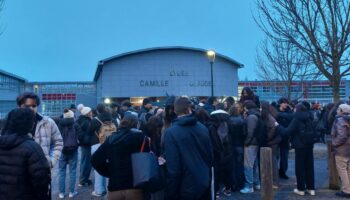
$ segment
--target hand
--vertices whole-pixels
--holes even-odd
[[[158,164],[160,165],[164,165],[166,162],[166,160],[162,157],[158,157]]]
[[[276,121],[275,123],[274,123],[275,128],[276,127],[280,124]]]

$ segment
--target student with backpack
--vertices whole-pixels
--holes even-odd
[[[116,122],[112,119],[112,115],[110,111],[103,104],[99,104],[97,107],[97,117],[92,118],[88,131],[88,132],[91,137],[91,155],[99,148],[101,144],[103,144],[107,137],[111,135],[112,133],[116,132]],[[107,192],[106,187],[106,178],[102,176],[95,170],[94,171],[95,178],[94,187],[94,191],[92,192],[92,196],[100,197],[104,196]]]
[[[333,125],[331,133],[332,139],[332,148],[335,155],[336,167],[342,183],[341,191],[334,194],[340,197],[350,198],[350,175],[349,177],[350,171],[350,136],[349,138],[350,130],[350,106],[346,104],[340,104],[337,110],[337,115]]]
[[[313,196],[315,195],[314,167],[313,148],[317,134],[312,124],[312,116],[309,111],[304,102],[296,105],[295,110],[294,118],[286,129],[284,129],[280,126],[279,128],[282,129],[282,134],[290,136],[292,146],[295,150],[295,169],[297,181],[297,187],[293,192],[304,197],[305,191],[309,194]]]
[[[79,143],[78,138],[81,131],[80,126],[74,122],[74,112],[68,109],[64,109],[63,118],[59,123],[59,129],[62,135],[63,141],[63,147],[61,156],[59,160],[59,198],[63,199],[65,196],[65,189],[66,169],[69,164],[69,197],[70,199],[78,194],[75,190],[76,177],[76,173],[78,158],[78,151]]]
[[[232,180],[233,156],[233,152],[232,147],[233,149],[232,141],[229,132],[230,125],[229,120],[230,115],[224,110],[224,106],[222,103],[222,108],[219,108],[210,114],[209,132],[214,152],[215,191],[217,194],[222,183],[225,187],[222,193],[226,196],[231,196]]]
[[[261,135],[263,134],[261,131],[263,123],[261,123],[261,116],[259,111],[255,103],[251,100],[246,100],[243,105],[246,124],[246,135],[244,143],[244,171],[246,182],[245,181],[245,187],[239,191],[244,194],[249,193],[253,193],[255,189],[260,190],[259,170],[258,163],[258,155],[259,145],[263,144]],[[260,138],[260,140],[257,139]]]

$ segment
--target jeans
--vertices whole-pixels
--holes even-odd
[[[244,149],[244,171],[246,182],[244,187],[253,188],[253,185],[260,185],[259,175],[258,158],[257,153],[258,155],[258,146],[252,145],[248,146],[245,146]]]
[[[81,151],[81,155],[80,170],[80,174],[79,183],[82,184],[87,183],[89,180],[90,175],[92,166],[91,165],[91,146],[82,146],[80,147]]]
[[[244,173],[244,164],[243,166],[244,158],[244,147],[242,146],[236,146],[234,147],[233,148],[233,171],[232,175],[233,189],[237,190],[241,189],[244,185],[245,180]]]
[[[350,194],[350,158],[342,157],[343,156],[338,156],[336,155],[335,157],[337,170],[341,180],[342,186],[341,190],[345,193],[348,194]]]
[[[285,175],[288,169],[288,162],[289,150],[289,146],[281,146],[280,149],[280,164],[279,173],[283,175]]]
[[[106,178],[102,176],[95,170],[94,171],[94,175],[95,179],[94,186],[94,191],[98,194],[102,194],[106,193]],[[91,155],[99,148],[100,144],[96,144],[91,147]]]
[[[297,189],[301,191],[303,191],[306,189],[310,190],[314,190],[315,189],[314,182],[314,165],[313,152],[313,148],[311,147],[307,147],[309,148],[296,148],[295,151],[295,167],[297,182]]]
[[[65,188],[66,170],[68,164],[69,166],[69,179],[70,177],[69,184],[69,192],[72,192],[72,194],[75,190],[76,176],[76,172],[78,156],[78,152],[77,149],[74,153],[66,155],[62,153],[60,158],[59,161],[59,192],[61,193],[65,193]]]

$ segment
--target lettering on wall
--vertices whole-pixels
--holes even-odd
[[[210,87],[211,85],[211,81],[191,81],[189,84],[190,87]]]
[[[171,77],[176,76],[181,77],[185,77],[189,76],[189,72],[184,70],[171,70],[169,74],[170,76]]]
[[[167,80],[141,80],[139,83],[141,87],[168,87],[169,85],[169,81]]]

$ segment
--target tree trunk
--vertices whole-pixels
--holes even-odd
[[[340,90],[341,78],[340,74],[338,75],[334,74],[333,77],[333,79],[331,81],[331,85],[333,93],[333,102],[335,103],[339,102],[340,98]]]

